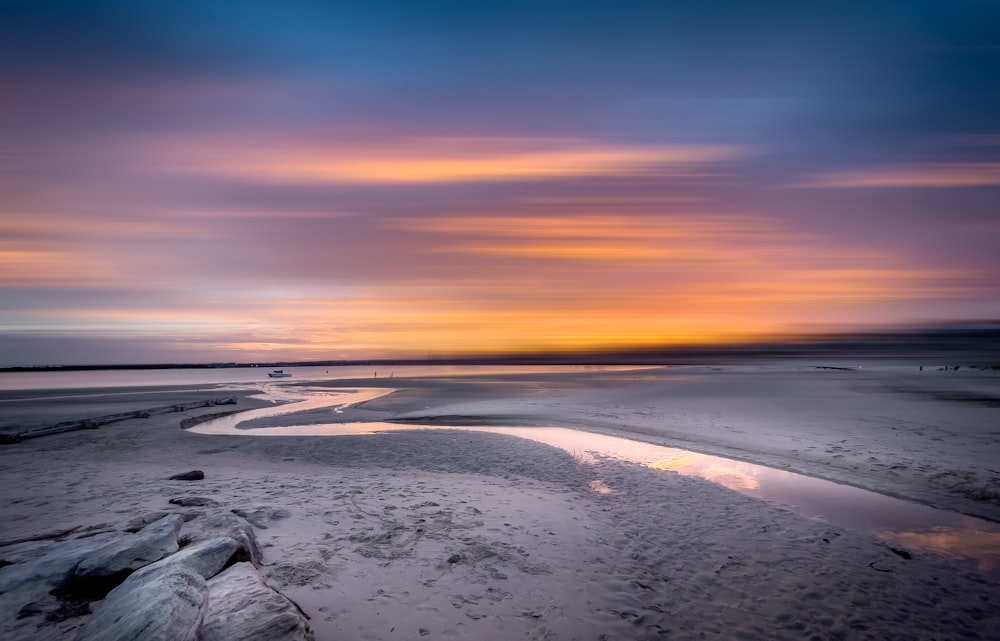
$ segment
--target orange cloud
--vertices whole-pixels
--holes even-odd
[[[153,253],[138,246],[143,240],[159,244],[166,240],[187,240],[204,236],[204,232],[189,225],[180,225],[166,218],[121,217],[112,215],[75,215],[71,210],[52,213],[46,209],[42,211],[0,211],[0,286],[5,287],[148,287],[148,283],[136,282],[144,276],[157,271],[148,267],[154,262]],[[160,257],[166,265],[170,267],[170,257]]]
[[[74,286],[100,281],[107,282],[121,280],[113,264],[108,261],[84,252],[64,250],[32,249],[4,249],[0,246],[0,287],[51,287]]]
[[[959,162],[951,163],[912,164],[897,167],[873,168],[866,170],[828,173],[817,176],[796,186],[812,188],[956,188],[967,187],[1000,186],[1000,162]]]
[[[570,177],[632,175],[687,175],[704,173],[710,165],[747,157],[746,148],[718,145],[663,146],[614,145],[569,139],[425,138],[340,147],[297,146],[271,141],[248,141],[244,139],[229,141],[192,140],[185,143],[161,142],[155,145],[163,166],[176,171],[233,177],[269,183],[309,184],[411,184],[531,180]]]
[[[51,214],[39,215],[24,214],[20,215],[5,215],[0,211],[0,237],[7,235],[31,235],[51,239],[71,239],[78,242],[81,238],[127,239],[169,236],[175,238],[196,238],[201,232],[195,229],[178,225],[171,221],[160,219],[125,219],[109,216],[105,218],[97,216],[89,217]]]
[[[467,215],[440,215],[381,218],[342,213],[282,212],[279,204],[254,202],[247,213],[238,207],[121,199],[111,186],[79,201],[72,185],[4,206],[19,213],[0,212],[0,287],[103,287],[114,294],[92,304],[82,295],[64,303],[50,299],[43,310],[17,309],[17,326],[41,325],[126,335],[195,337],[252,358],[280,354],[282,358],[362,357],[556,349],[632,348],[664,344],[759,339],[794,326],[864,321],[895,305],[974,296],[982,275],[942,269],[881,249],[830,245],[827,238],[793,229],[761,216],[715,211],[706,199],[609,192],[588,196],[589,188],[543,197],[513,196],[498,202],[471,204]],[[265,182],[441,183],[480,180],[529,180],[560,176],[700,175],[748,152],[734,147],[619,146],[560,139],[432,139],[336,148],[201,138],[134,151],[156,161],[151,169],[202,172]],[[322,226],[312,219],[336,219]]]
[[[566,216],[520,216],[477,218],[443,217],[389,221],[388,228],[423,236],[415,245],[424,253],[462,254],[463,270],[441,285],[448,293],[430,307],[449,317],[452,307],[447,300],[463,302],[457,333],[467,336],[481,330],[477,345],[488,344],[491,330],[494,342],[529,335],[533,344],[569,347],[628,347],[661,343],[708,342],[754,338],[799,321],[819,323],[891,302],[957,297],[964,292],[953,285],[969,277],[965,272],[921,269],[882,251],[827,246],[815,235],[785,230],[772,223],[748,216]]]
[[[747,254],[734,243],[724,252],[717,251],[734,236],[766,238],[772,243],[779,241],[780,231],[759,221],[733,216],[673,216],[663,219],[652,216],[585,215],[556,217],[542,216],[499,216],[468,218],[435,218],[392,220],[387,223],[388,228],[433,235],[447,238],[436,243],[432,240],[428,244],[434,251],[522,258],[533,258],[587,262],[682,261],[693,263],[731,261]]]
[[[184,336],[209,341],[247,360],[281,353],[282,358],[360,357],[542,350],[579,350],[760,339],[793,325],[856,320],[857,315],[895,303],[952,297],[969,293],[953,284],[968,281],[967,274],[929,270],[882,251],[827,246],[822,238],[747,215],[680,214],[614,215],[593,213],[561,217],[546,213],[479,218],[458,216],[387,220],[384,229],[385,242],[391,243],[393,268],[390,277],[339,283],[334,272],[321,284],[265,272],[212,274],[168,268],[176,253],[146,252],[127,243],[102,253],[91,242],[76,250],[29,241],[0,247],[0,273],[16,286],[101,284],[158,292],[139,301],[118,299],[85,309],[20,310],[18,326],[75,327],[80,331],[139,336]],[[420,267],[409,274],[407,264]]]

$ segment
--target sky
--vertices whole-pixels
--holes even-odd
[[[774,340],[817,333],[1000,319],[1000,4],[995,0],[784,2],[491,1],[341,2],[0,0],[0,366],[105,363],[214,362],[452,357],[469,354],[609,349]]]

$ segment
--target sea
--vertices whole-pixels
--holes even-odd
[[[283,367],[283,371],[291,374],[291,378],[271,379],[268,374],[272,369],[260,367],[143,369],[117,369],[54,371],[0,372],[0,390],[14,391],[60,389],[82,389],[120,387],[140,387],[194,385],[245,384],[266,381],[311,382],[353,379],[428,377],[456,377],[484,375],[566,373],[635,369],[628,366],[571,365],[561,366],[443,365],[353,366],[317,366]]]

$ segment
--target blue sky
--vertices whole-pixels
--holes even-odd
[[[35,2],[0,3],[0,364],[347,358],[719,342],[822,331],[998,318],[1000,197],[1000,4],[993,2],[503,2]]]

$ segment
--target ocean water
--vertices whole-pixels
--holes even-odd
[[[0,390],[92,389],[96,388],[231,384],[244,384],[271,380],[268,376],[269,368],[259,367],[241,368],[218,368],[64,371],[0,372]],[[635,369],[624,366],[505,366],[483,365],[436,365],[430,366],[407,365],[403,366],[319,366],[285,367],[281,369],[292,374],[292,378],[278,379],[291,382],[426,376],[447,377],[508,374],[584,372]]]

